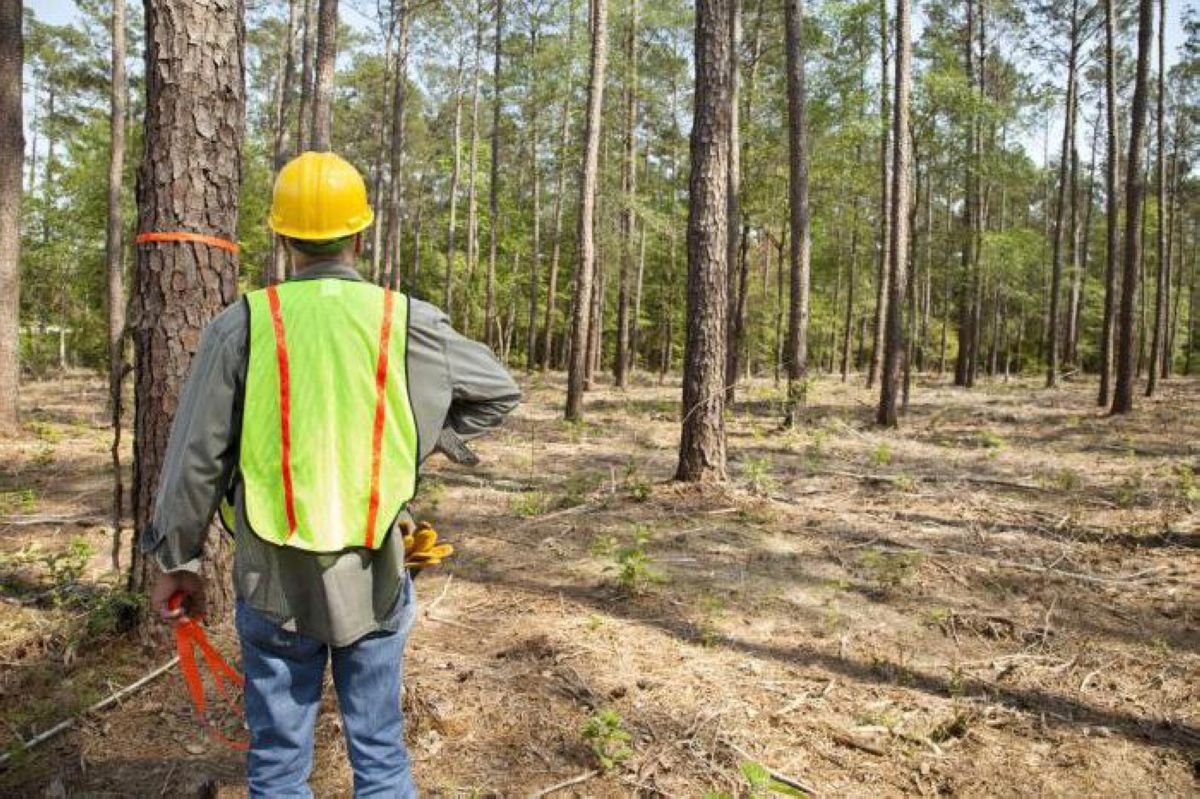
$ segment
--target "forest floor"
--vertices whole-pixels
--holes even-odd
[[[505,430],[477,444],[483,465],[473,472],[435,460],[416,504],[459,549],[452,561],[417,581],[422,611],[406,656],[408,735],[417,780],[427,796],[524,796],[598,769],[594,748],[629,749],[619,764],[555,793],[559,796],[747,795],[743,763],[756,762],[827,797],[916,795],[1195,796],[1200,784],[1200,380],[1174,379],[1128,418],[1110,419],[1094,407],[1091,381],[1045,391],[1036,380],[986,383],[969,392],[922,379],[899,433],[873,428],[873,394],[826,377],[815,384],[805,425],[793,432],[778,431],[778,391],[767,381],[744,387],[728,420],[732,484],[723,488],[684,488],[669,482],[676,462],[679,386],[642,379],[626,393],[602,387],[589,395],[585,425],[561,421],[562,376],[527,381],[525,403]],[[161,665],[171,653],[161,641],[119,633],[126,613],[109,568],[109,474],[104,385],[96,379],[74,376],[24,389],[24,435],[0,442],[0,746],[18,754],[0,773],[0,796],[244,796],[242,758],[204,736],[175,671],[31,752],[15,745]],[[349,795],[351,781],[331,691],[320,719],[314,786],[317,796]],[[227,623],[214,631],[225,652],[237,651]]]

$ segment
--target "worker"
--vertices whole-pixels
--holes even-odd
[[[223,498],[233,506],[235,615],[245,677],[245,714],[250,737],[247,768],[250,797],[308,797],[314,734],[327,660],[331,665],[357,796],[409,797],[417,795],[404,742],[401,702],[403,649],[417,610],[402,538],[413,522],[405,508],[415,494],[419,466],[437,447],[463,452],[462,442],[496,427],[519,404],[519,389],[487,348],[454,332],[446,315],[430,305],[363,280],[355,267],[364,232],[374,219],[361,174],[337,154],[305,152],[281,168],[275,183],[269,225],[290,254],[295,276],[279,285],[251,292],[215,318],[203,333],[176,411],[158,487],[152,523],[141,534],[140,548],[154,555],[162,571],[150,597],[154,608],[168,622],[203,613],[205,588],[199,569],[208,528]],[[179,591],[186,596],[182,609],[171,611],[167,600]]]

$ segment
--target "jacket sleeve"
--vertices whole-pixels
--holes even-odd
[[[441,326],[443,347],[451,386],[451,404],[444,424],[466,440],[496,428],[520,404],[521,391],[508,371],[494,356],[488,347],[463,336],[453,329],[446,320]]]
[[[245,304],[239,303],[226,310],[204,332],[176,411],[158,484],[152,523],[140,533],[139,545],[142,551],[153,554],[163,571],[197,571],[210,523],[230,482],[237,462],[241,407],[241,385],[244,379],[246,316]]]

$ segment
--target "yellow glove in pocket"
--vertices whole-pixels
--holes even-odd
[[[419,570],[428,566],[436,565],[453,553],[454,549],[450,543],[437,543],[438,537],[437,532],[427,522],[423,522],[411,532],[406,532],[404,536],[405,552],[405,566],[412,570]]]

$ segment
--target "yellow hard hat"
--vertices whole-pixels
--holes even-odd
[[[346,237],[362,231],[372,223],[374,215],[368,201],[364,180],[356,168],[344,159],[331,152],[303,152],[284,166],[276,178],[268,224],[275,233],[290,238],[313,241],[322,241]]]

